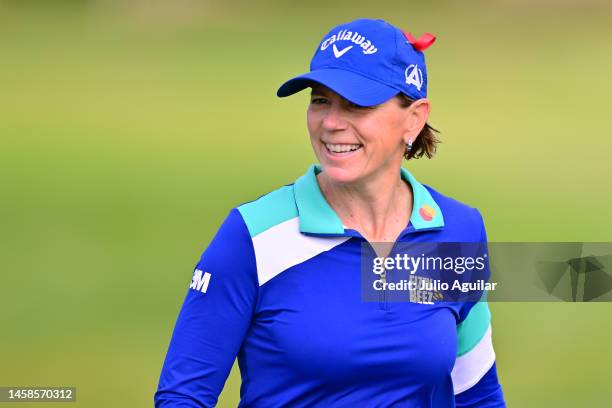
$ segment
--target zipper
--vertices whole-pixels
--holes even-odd
[[[436,227],[416,230],[412,226],[412,230],[404,231],[399,235],[397,240],[393,244],[390,250],[386,257],[393,257],[396,249],[399,243],[405,243],[401,239],[410,234],[427,231],[438,230],[442,229],[442,227]],[[383,310],[390,311],[389,304],[387,300],[386,288],[385,290],[384,286],[379,297],[379,308]],[[387,283],[387,277],[391,278],[390,277],[390,272],[384,269],[380,276],[383,283]],[[371,244],[364,238],[364,239],[370,246],[374,250]]]
[[[386,291],[383,285],[383,289],[379,292],[378,301],[379,305],[379,309],[383,310],[387,310],[387,300]],[[355,232],[362,241],[362,246],[364,242],[371,252],[374,257],[378,257],[378,254],[370,242],[367,240],[356,231]],[[383,284],[387,282],[387,270],[383,267],[383,271],[379,276],[379,278]],[[362,252],[362,256],[364,256]]]
[[[386,294],[386,290],[384,286],[380,294],[379,299],[379,308],[383,310],[388,310],[387,305]],[[387,272],[385,268],[381,274],[380,273],[380,278],[383,283],[383,285],[387,282],[386,277]]]
[[[443,227],[437,227],[421,229],[417,230],[412,227],[412,230],[404,231],[399,235],[397,240],[394,242],[392,247],[390,251],[387,255],[387,257],[393,254],[399,242],[405,243],[402,240],[406,235],[413,234],[417,232],[421,232],[437,230],[441,230]],[[379,309],[389,311],[389,303],[387,300],[386,288],[385,290],[384,286],[379,295]],[[364,238],[358,231],[351,230],[355,232],[356,236],[362,239],[368,246],[374,255],[377,256],[378,255],[371,243]],[[388,271],[384,268],[383,271],[380,275],[380,278],[383,283],[387,283]]]
[[[383,290],[381,291],[381,295],[380,309],[384,310],[389,311],[389,303],[387,300],[387,291],[383,286]],[[388,270],[384,269],[381,275],[381,280],[386,284],[388,276],[390,279],[391,270],[387,271]],[[387,256],[388,257],[393,257],[394,252],[399,241],[399,237],[393,244]]]

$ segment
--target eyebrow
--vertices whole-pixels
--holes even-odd
[[[311,92],[311,96],[315,95],[320,96],[326,96],[325,92],[324,91],[312,89]]]

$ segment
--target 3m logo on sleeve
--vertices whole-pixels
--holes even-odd
[[[190,288],[203,293],[206,293],[210,280],[211,274],[208,272],[204,272],[199,269],[195,269],[190,286]]]

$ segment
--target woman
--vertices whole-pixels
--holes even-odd
[[[468,302],[448,304],[425,302],[390,302],[383,294],[377,302],[362,301],[360,275],[361,244],[371,242],[487,242],[480,212],[443,195],[417,181],[408,171],[400,167],[403,159],[433,154],[437,140],[427,122],[431,103],[426,99],[427,79],[423,51],[435,38],[428,34],[418,40],[381,20],[362,19],[338,26],[323,38],[311,62],[311,71],[282,84],[277,94],[283,98],[310,86],[312,93],[307,119],[312,146],[320,164],[312,167],[297,181],[232,210],[198,263],[186,298],[176,324],[155,397],[156,407],[213,407],[237,355],[242,378],[240,407],[505,407],[497,377],[487,303]]]

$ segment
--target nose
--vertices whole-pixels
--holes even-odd
[[[347,128],[347,122],[344,117],[344,113],[345,113],[339,103],[331,103],[329,108],[327,109],[323,118],[322,125],[325,129],[330,131],[337,130],[341,130]]]

